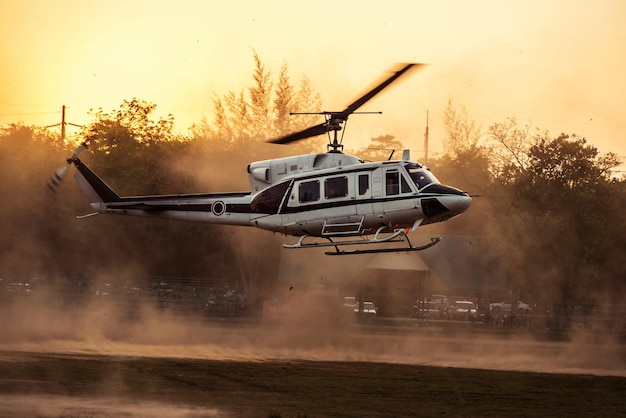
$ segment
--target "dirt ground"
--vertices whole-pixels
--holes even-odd
[[[520,416],[529,417],[622,416],[626,410],[626,379],[618,377],[495,371],[364,362],[310,361],[253,361],[205,360],[182,358],[165,358],[2,352],[0,364],[0,415],[8,417],[220,417],[226,416],[257,417],[366,417],[412,416],[487,417]]]
[[[248,321],[238,322],[179,317],[146,309],[132,318],[120,315],[114,307],[95,307],[58,310],[12,307],[3,309],[0,337],[0,416],[57,417],[180,417],[240,416],[247,417],[333,417],[446,416],[451,417],[554,416],[626,416],[626,347],[610,335],[571,332],[566,338],[532,334],[522,329],[495,330],[476,324],[421,323],[413,320],[356,322],[304,317],[272,322]]]

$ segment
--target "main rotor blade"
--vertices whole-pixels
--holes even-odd
[[[348,106],[341,114],[345,119],[352,113],[362,106],[368,101],[393,82],[405,73],[410,69],[415,66],[421,66],[425,64],[421,64],[409,63],[397,71],[390,77],[388,78],[361,97]]]
[[[317,125],[298,132],[287,135],[286,136],[269,141],[270,143],[281,144],[287,144],[293,142],[311,137],[318,136],[326,133],[328,129],[326,122],[321,124]]]
[[[341,128],[331,128],[329,124],[332,120],[336,126],[340,126],[341,123],[346,121],[349,115],[353,113],[381,91],[413,67],[425,65],[421,64],[409,63],[402,66],[389,77],[351,104],[344,110],[340,112],[321,112],[320,114],[328,115],[327,121],[323,123],[286,136],[268,141],[268,142],[278,144],[286,144],[308,138],[325,134],[331,130],[336,130]]]

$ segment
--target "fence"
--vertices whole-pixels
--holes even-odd
[[[247,297],[237,290],[236,280],[217,278],[200,278],[151,276],[120,280],[98,280],[82,274],[60,273],[45,273],[29,275],[4,275],[0,280],[0,304],[7,304],[16,302],[25,303],[43,294],[47,299],[63,305],[85,305],[90,303],[111,304],[130,313],[144,304],[149,304],[161,310],[166,310],[178,313],[217,316],[239,316],[247,311]]]

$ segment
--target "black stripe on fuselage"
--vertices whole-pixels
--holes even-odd
[[[146,203],[152,200],[163,200],[163,196],[148,199],[136,197],[130,198],[121,198],[121,201],[107,204],[108,209],[121,210],[143,210],[149,212],[166,211],[212,212],[213,203],[207,203],[198,204],[190,203],[177,204],[157,203]],[[418,196],[400,196],[381,198],[376,198],[357,200],[328,201],[315,204],[308,204],[295,207],[283,207],[277,214],[295,214],[340,207],[359,205],[364,205],[405,200],[410,200],[428,198],[437,198],[445,195],[437,194],[423,194]],[[225,213],[255,213],[249,204],[238,204],[226,203]],[[201,195],[206,197],[215,195]],[[181,196],[175,196],[180,200]]]
[[[409,196],[399,196],[380,198],[375,198],[355,200],[347,200],[327,201],[320,203],[305,204],[297,207],[284,207],[278,212],[281,214],[289,214],[300,213],[317,210],[340,207],[389,202],[405,200],[410,200],[428,198],[433,198],[445,196],[440,194],[421,194],[417,196],[413,195]]]
[[[108,203],[106,208],[117,210],[129,210],[159,211],[167,211],[212,212],[213,203],[170,203],[162,202],[164,196],[155,197],[153,199],[149,198],[123,198],[118,202]],[[222,202],[225,206],[225,212],[234,213],[251,213],[250,204],[235,204]],[[202,198],[226,198],[226,195],[198,195],[187,195],[188,199],[202,196]],[[173,200],[185,199],[183,196],[172,196]],[[250,194],[245,194],[228,197],[242,197]],[[158,201],[158,203],[149,203],[152,201]]]

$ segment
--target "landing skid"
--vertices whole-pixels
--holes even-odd
[[[339,250],[336,246],[336,252],[328,251],[324,253],[327,255],[352,255],[365,254],[384,253],[401,252],[405,252],[420,251],[431,247],[437,244],[441,239],[440,237],[432,237],[430,242],[426,244],[419,246],[413,246],[407,237],[408,247],[382,248],[377,249],[355,250]]]
[[[335,247],[335,251],[328,251],[324,253],[327,255],[349,255],[396,252],[407,252],[424,250],[437,244],[442,239],[439,237],[433,237],[429,243],[419,246],[413,246],[407,235],[407,231],[403,229],[394,230],[391,234],[380,238],[379,235],[382,231],[381,227],[372,238],[364,238],[360,240],[340,241],[334,241],[329,237],[325,237],[329,242],[320,242],[304,243],[305,239],[313,236],[309,235],[304,235],[294,244],[284,244],[283,247],[288,249],[301,248]],[[377,244],[401,242],[406,241],[409,245],[405,247],[382,248],[359,250],[340,250],[338,247],[371,244]]]

